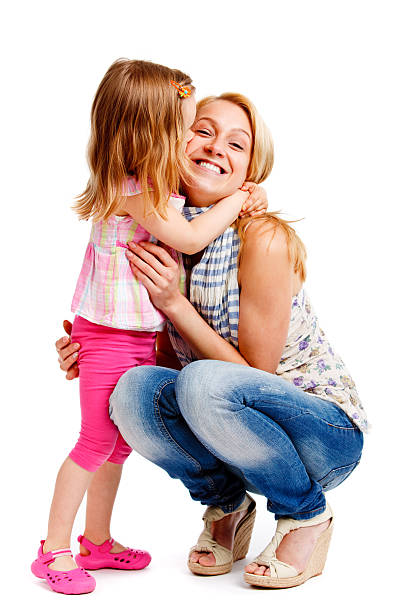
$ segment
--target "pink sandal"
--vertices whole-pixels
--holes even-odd
[[[132,570],[137,570],[145,568],[151,562],[151,555],[146,551],[128,548],[122,552],[116,553],[110,552],[116,542],[111,538],[107,540],[101,545],[96,545],[82,535],[77,538],[82,545],[90,551],[89,555],[78,554],[75,558],[76,563],[81,567],[85,569],[94,570],[105,568]]]
[[[36,577],[45,579],[53,591],[65,594],[79,594],[90,593],[95,589],[96,583],[93,577],[81,567],[67,571],[58,571],[47,567],[59,557],[68,555],[72,556],[71,549],[64,549],[52,551],[45,553],[43,551],[43,547],[45,540],[42,540],[38,552],[38,556],[31,566],[31,571]]]

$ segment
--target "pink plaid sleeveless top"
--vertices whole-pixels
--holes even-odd
[[[148,241],[157,243],[156,239],[130,216],[120,216],[112,215],[106,220],[93,223],[90,238],[76,287],[71,307],[72,312],[96,324],[122,329],[146,331],[159,331],[164,328],[165,316],[151,304],[147,290],[132,274],[128,260],[125,255],[128,241]],[[141,194],[140,186],[134,178],[128,177],[126,196]],[[173,193],[168,202],[181,212],[186,198]],[[184,294],[185,278],[181,255],[175,252],[171,252],[179,263],[181,275],[181,289]]]

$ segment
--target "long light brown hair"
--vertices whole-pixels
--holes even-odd
[[[183,101],[169,81],[176,81],[183,85],[191,85],[191,78],[180,71],[146,61],[119,59],[112,64],[101,81],[94,99],[91,112],[91,131],[88,149],[88,161],[90,169],[90,177],[85,190],[76,200],[74,208],[81,219],[105,219],[119,209],[124,202],[126,179],[130,174],[139,181],[142,193],[146,196],[145,214],[155,211],[165,218],[169,193],[178,191],[181,178],[188,180],[190,172],[184,149],[184,123],[182,108]]]
[[[245,95],[227,92],[217,96],[210,96],[198,101],[197,112],[208,104],[218,100],[223,100],[231,102],[242,108],[249,120],[251,126],[253,138],[252,147],[246,180],[251,182],[260,183],[266,179],[272,170],[274,159],[274,147],[272,137],[266,125],[252,102]],[[303,243],[291,225],[292,221],[287,221],[279,217],[279,211],[265,213],[255,217],[238,218],[235,224],[240,239],[241,246],[238,258],[238,263],[244,245],[247,227],[254,222],[264,221],[273,225],[275,231],[279,228],[283,231],[286,239],[289,259],[293,266],[294,271],[303,283],[306,277],[306,250]]]

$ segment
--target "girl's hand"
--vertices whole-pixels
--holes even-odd
[[[132,242],[128,243],[129,249],[126,253],[133,274],[146,288],[155,307],[166,314],[177,305],[179,299],[185,297],[180,293],[179,286],[179,268],[177,264],[165,248],[149,242],[143,242],[137,243]]]
[[[60,369],[66,372],[66,379],[71,380],[77,378],[79,375],[79,370],[77,362],[78,352],[80,345],[76,343],[72,344],[70,336],[72,329],[72,325],[69,321],[65,320],[63,324],[64,329],[68,335],[68,337],[63,337],[57,340],[55,344],[58,354],[58,360],[60,364]]]
[[[245,182],[241,188],[242,191],[247,191],[249,194],[249,196],[245,202],[238,217],[251,216],[256,216],[262,214],[266,211],[268,207],[268,203],[267,196],[265,189],[261,187],[255,183],[251,182]]]

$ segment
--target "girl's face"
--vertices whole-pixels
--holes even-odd
[[[188,156],[194,163],[193,172],[194,176],[192,185],[186,185],[184,189],[191,203],[197,206],[203,206],[211,204],[226,196],[230,195],[241,187],[246,178],[251,156],[253,137],[249,120],[242,108],[232,102],[224,100],[217,100],[206,105],[198,112],[192,127],[193,136],[187,145],[186,152]]]

